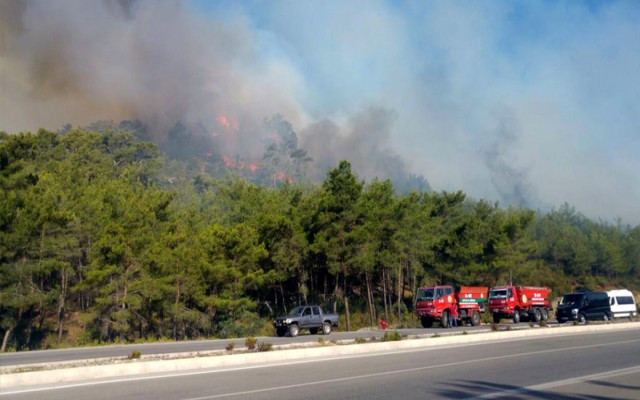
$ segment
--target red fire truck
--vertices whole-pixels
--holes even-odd
[[[548,319],[549,312],[552,308],[548,299],[550,293],[550,289],[543,287],[511,286],[498,286],[491,289],[489,296],[489,309],[493,316],[493,320],[496,324],[503,318],[511,318],[515,324],[523,319],[527,319],[534,322],[539,322]]]
[[[451,313],[450,309],[454,305],[458,307],[458,313],[460,321],[468,322],[473,326],[479,325],[481,318],[480,313],[484,312],[487,299],[488,287],[461,287],[459,292],[455,293],[452,286],[444,285],[446,286],[439,286],[420,288],[418,292],[416,308],[417,315],[420,320],[423,327],[428,328],[432,327],[434,321],[439,321],[442,327],[447,327]]]

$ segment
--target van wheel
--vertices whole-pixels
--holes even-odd
[[[513,319],[512,317],[513,321],[514,324],[518,324],[520,321],[520,313],[518,309],[514,310]]]
[[[586,322],[586,318],[584,314],[579,314],[578,317],[578,322],[581,324],[585,324]]]
[[[542,314],[539,308],[536,308],[533,314],[534,322],[539,323],[542,319]]]
[[[325,322],[322,327],[322,331],[324,335],[328,335],[331,333],[332,329],[331,323]]]
[[[472,316],[471,314],[470,322],[472,326],[476,326],[480,325],[481,319],[480,315],[478,311],[473,311]]]
[[[549,316],[548,310],[545,308],[544,307],[541,311],[542,319],[544,321],[548,320]]]

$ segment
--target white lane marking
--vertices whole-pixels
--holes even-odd
[[[527,394],[528,392],[532,392],[551,389],[558,387],[567,386],[596,379],[601,379],[637,373],[640,373],[640,366],[635,366],[606,372],[565,379],[521,388],[490,393],[472,398],[471,400],[491,399],[520,394]],[[540,393],[531,393],[533,394],[540,395]]]
[[[82,387],[105,384],[117,383],[170,378],[239,371],[300,364],[324,362],[357,358],[375,357],[400,354],[433,351],[482,345],[489,343],[500,343],[541,339],[540,337],[525,337],[502,340],[495,340],[464,344],[455,344],[429,348],[420,348],[352,355],[343,355],[325,358],[316,358],[257,365],[220,369],[200,371],[185,372],[117,379],[111,379],[103,380],[26,389],[20,389],[6,392],[1,391],[0,396],[54,390]],[[554,349],[486,358],[486,359],[471,360],[455,363],[426,367],[420,367],[414,370],[419,370],[477,362],[528,355],[595,347],[639,342],[640,339],[614,342],[559,349]],[[553,335],[554,339],[560,337],[602,333],[603,332],[586,332],[588,333]],[[410,369],[402,372],[413,371]]]

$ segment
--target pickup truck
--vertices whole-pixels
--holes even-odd
[[[295,308],[286,316],[277,317],[274,321],[274,325],[277,336],[281,337],[288,333],[292,337],[297,336],[301,329],[308,329],[311,334],[317,334],[321,329],[321,333],[326,335],[331,333],[333,327],[337,327],[339,318],[337,314],[325,314],[320,306],[314,305],[308,306],[300,306]]]

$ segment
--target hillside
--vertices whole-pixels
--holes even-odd
[[[264,186],[251,179],[252,168],[239,167],[240,160],[175,159],[166,155],[153,143],[141,141],[129,132],[112,131],[96,132],[70,129],[62,134],[42,130],[37,133],[0,134],[0,301],[2,349],[32,349],[59,345],[164,338],[225,337],[254,334],[264,327],[264,318],[304,302],[314,302],[342,311],[348,330],[353,313],[360,323],[375,323],[381,314],[390,319],[410,314],[416,289],[423,284],[438,282],[456,285],[494,285],[509,282],[550,286],[556,295],[575,288],[640,287],[640,227],[592,221],[567,204],[546,214],[523,208],[502,209],[496,204],[468,198],[465,193],[401,192],[389,181],[360,181],[346,160],[329,170],[321,185],[302,179],[273,179],[270,171]],[[286,167],[296,174],[295,156]],[[297,153],[300,168],[304,155]]]

